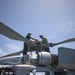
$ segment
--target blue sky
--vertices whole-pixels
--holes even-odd
[[[44,35],[48,40],[50,42],[59,42],[70,38],[74,38],[75,36],[75,0],[0,0],[0,22],[2,22],[13,29],[19,33],[24,36],[29,32],[32,33],[32,37],[37,38],[38,40],[42,40],[39,37],[40,34]],[[0,35],[0,56],[4,55],[18,51],[22,50],[23,48],[23,42],[18,41],[14,40],[12,40],[2,35]],[[58,52],[58,47],[66,47],[75,49],[75,42],[71,42],[73,43],[64,44],[50,48],[51,53],[57,54]]]

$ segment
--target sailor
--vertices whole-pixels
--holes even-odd
[[[29,55],[27,55],[28,47],[29,47],[27,43],[24,42],[24,47],[23,52],[23,56],[21,60],[21,64],[22,63],[28,64],[27,63],[29,64],[30,58],[29,60]],[[31,33],[28,33],[25,38],[28,40],[33,39],[31,40],[35,40],[35,39],[31,37]]]
[[[24,42],[24,44],[23,55],[27,55],[28,46],[27,43]],[[35,39],[31,37],[31,33],[28,33],[25,38],[28,40],[33,39],[31,40],[35,40]]]
[[[41,44],[41,45],[46,52],[50,52],[48,42],[47,38],[46,38],[42,35],[40,35],[38,36],[42,39]]]

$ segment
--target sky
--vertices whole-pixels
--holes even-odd
[[[74,38],[75,36],[75,0],[0,0],[0,22],[4,23],[5,24],[20,34],[25,37],[27,33],[31,33],[33,38],[35,38],[39,40],[42,40],[39,37],[40,34],[47,38],[49,43],[50,42],[56,43],[70,38]],[[22,50],[23,50],[23,42],[15,40],[12,40],[0,34],[0,56],[1,56],[15,52]],[[75,49],[75,42],[71,42],[73,43],[68,43],[60,45],[50,48],[51,53],[54,54],[58,54],[58,48],[60,47],[64,47],[71,48]]]
[[[52,42],[55,43],[71,38],[75,38],[75,0],[0,0],[0,22],[4,23],[5,24],[14,30],[19,33],[23,36],[25,37],[28,32],[32,33],[32,37],[37,38],[35,39],[42,40],[39,37],[40,34],[44,35],[48,40],[48,42]],[[23,50],[23,42],[15,40],[10,39],[0,34],[0,56],[1,56],[15,52],[22,50]],[[54,54],[58,54],[58,48],[60,47],[64,47],[71,48],[75,49],[75,42],[71,42],[73,43],[69,43],[60,45],[50,48],[51,53]]]

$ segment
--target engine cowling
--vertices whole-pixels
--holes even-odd
[[[52,60],[51,55],[49,52],[40,52],[37,57],[38,61],[38,64],[43,65],[47,65],[51,64]]]
[[[58,64],[56,68],[61,69],[62,69],[75,70],[75,49],[67,48],[63,47],[59,47],[58,50],[58,60],[59,60]]]

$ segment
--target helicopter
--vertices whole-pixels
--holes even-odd
[[[46,75],[75,75],[75,57],[74,59],[75,55],[75,50],[73,49],[63,47],[59,47],[58,50],[58,54],[52,54],[48,52],[46,52],[42,50],[35,55],[37,56],[29,55],[29,62],[30,62],[29,64],[25,64],[21,62],[21,60],[23,56],[20,56],[20,55],[23,51],[24,50],[10,54],[0,57],[0,75],[32,75],[30,74],[36,75],[37,72],[44,72],[45,74]],[[31,47],[33,47],[32,50],[30,48],[30,52],[31,51],[36,51],[34,50],[36,46],[35,43],[26,39],[21,35],[12,29],[7,26],[1,22],[0,23],[0,34],[1,34],[9,38],[14,40],[18,40],[26,43]],[[72,39],[68,39],[57,43],[49,43],[49,47],[53,47],[58,45],[66,43],[73,42],[75,41],[75,38],[70,38]]]

